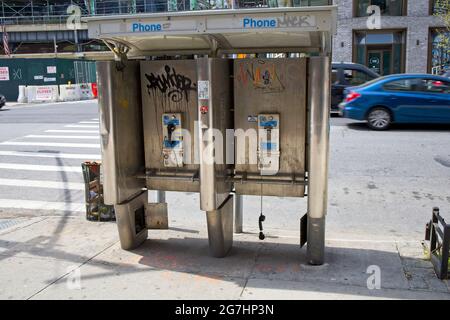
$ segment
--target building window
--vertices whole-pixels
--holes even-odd
[[[407,0],[355,0],[354,3],[355,17],[363,17],[368,16],[373,14],[373,10],[369,10],[369,6],[379,6],[381,13],[381,15],[388,16],[399,16],[406,15],[406,4]]]
[[[354,34],[354,48],[353,61],[365,65],[380,75],[385,75],[404,72],[405,42],[405,32],[402,30],[394,31],[385,30],[381,31],[356,31]]]
[[[450,4],[448,0],[430,0],[430,15],[443,14],[447,13],[450,8]]]
[[[450,68],[450,45],[448,41],[444,39],[450,39],[450,30],[443,28],[432,28],[430,31],[430,52],[429,71],[435,74],[439,74],[445,70]]]

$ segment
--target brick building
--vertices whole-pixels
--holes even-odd
[[[418,73],[431,72],[444,65],[449,65],[448,53],[438,45],[442,36],[443,26],[442,21],[437,17],[433,15],[438,9],[434,0],[333,0],[338,6],[338,31],[333,44],[333,60],[337,62],[350,61],[366,65],[383,75],[388,74],[405,72]],[[373,16],[373,11],[369,10],[371,5],[379,6],[381,15],[379,29],[372,29],[377,26]]]

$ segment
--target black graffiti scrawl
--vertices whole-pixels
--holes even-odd
[[[162,93],[167,95],[173,102],[179,102],[184,99],[189,103],[189,93],[196,90],[196,84],[188,77],[177,73],[175,67],[171,67],[166,64],[164,68],[164,73],[155,75],[154,73],[149,74],[145,74],[146,79],[147,77],[148,82],[147,86],[149,94],[154,90],[158,90]]]

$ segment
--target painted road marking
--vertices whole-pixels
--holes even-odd
[[[9,199],[0,199],[0,208],[28,209],[33,210],[55,210],[62,211],[81,212],[85,212],[86,208],[84,203],[76,203],[60,202],[38,201],[29,200]]]
[[[20,170],[39,171],[48,171],[69,172],[75,172],[79,173],[82,171],[81,166],[62,166],[40,165],[19,164],[9,163],[0,163],[0,169]]]
[[[42,138],[61,139],[99,139],[99,136],[84,136],[76,135],[72,136],[64,135],[28,135],[24,137],[27,138]]]
[[[98,128],[98,124],[97,126],[95,125],[67,125],[64,127],[73,128]]]
[[[82,121],[78,123],[81,124],[97,124],[98,126],[99,122],[98,121],[94,122],[96,121]]]
[[[94,160],[101,159],[101,155],[97,154],[81,154],[59,153],[51,153],[31,152],[11,151],[0,151],[0,156],[8,156],[27,157],[50,158],[55,158],[74,159],[78,159],[87,160],[85,159]]]
[[[100,144],[94,144],[72,143],[62,143],[40,142],[21,142],[11,141],[8,141],[0,143],[0,145],[4,145],[25,146],[39,146],[56,147],[60,147],[79,148],[100,148]]]
[[[98,134],[100,132],[97,130],[47,130],[44,132],[53,133],[94,133]]]
[[[13,179],[6,179],[0,178],[0,186],[25,187],[31,187],[51,189],[77,190],[85,190],[85,186],[84,183],[75,183],[65,182],[51,181],[35,180]]]

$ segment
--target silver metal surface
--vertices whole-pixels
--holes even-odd
[[[141,61],[141,77],[143,112],[145,152],[145,165],[147,169],[155,173],[151,179],[147,179],[147,188],[154,190],[199,192],[200,185],[198,181],[166,179],[157,177],[167,174],[172,175],[175,171],[176,175],[186,172],[197,172],[199,168],[198,154],[195,148],[196,131],[195,122],[198,118],[197,113],[197,65],[195,60],[170,60],[166,61]],[[190,140],[185,134],[184,139],[184,167],[170,168],[164,167],[163,154],[163,130],[161,121],[163,113],[180,113],[182,126],[185,131],[190,134]]]
[[[236,171],[240,174],[245,173],[258,179],[268,179],[279,176],[294,176],[303,179],[305,174],[306,140],[307,58],[298,59],[290,58],[286,59],[236,59],[234,65],[235,123],[235,130],[242,129],[246,131],[250,129],[258,130],[257,122],[252,120],[260,114],[280,114],[280,126],[279,130],[280,140],[280,170],[276,176],[261,176],[257,163],[249,163],[251,159],[251,143],[243,150],[236,140]],[[236,194],[293,197],[303,197],[305,190],[303,184],[277,185],[273,183],[269,184],[251,183],[247,181],[246,183],[235,183]],[[263,81],[263,76],[267,79]]]
[[[167,203],[148,203],[146,206],[146,225],[148,229],[169,229],[168,216],[168,208]]]
[[[326,32],[334,35],[336,28],[336,6],[315,6],[311,7],[273,8],[260,8],[229,10],[208,10],[181,12],[171,12],[148,14],[139,14],[103,17],[87,17],[89,37],[119,44],[130,48],[129,56],[186,54],[239,53],[246,51],[250,52],[305,52],[312,48],[319,50],[322,44],[321,33]],[[263,26],[254,24],[258,21],[274,22]],[[213,46],[211,39],[215,39],[219,46]]]
[[[234,226],[234,232],[237,233],[243,233],[243,196],[241,195],[236,195],[235,193],[234,198],[234,212],[235,218],[234,216],[235,221]]]
[[[308,120],[309,130],[308,141],[309,139],[308,166],[308,244],[307,251],[308,259],[311,264],[322,264],[324,260],[325,232],[325,217],[327,212],[328,194],[328,167],[329,145],[330,80],[331,66],[329,57],[325,56],[321,57],[311,57],[309,64],[309,116]]]
[[[209,247],[211,255],[218,258],[226,256],[232,247],[233,239],[233,196],[229,194],[229,196],[220,207],[216,210],[206,212],[207,220]]]
[[[207,96],[199,94],[198,105],[199,110],[206,108],[204,112],[199,112],[199,125],[200,129],[199,142],[200,164],[200,209],[206,211],[212,211],[217,209],[228,196],[232,189],[232,184],[226,180],[229,167],[226,163],[226,144],[224,140],[226,135],[226,129],[232,128],[231,106],[232,100],[230,84],[230,61],[226,59],[216,59],[204,57],[197,60],[198,83],[203,82],[203,86],[209,87],[209,93]]]
[[[122,203],[140,193],[146,182],[136,177],[139,172],[144,171],[144,145],[143,141],[142,120],[141,92],[138,62],[127,62],[122,70],[116,70],[116,62],[97,62],[100,115],[100,126],[102,157],[102,163],[104,175],[104,204],[113,205]]]
[[[148,233],[145,223],[145,210],[148,200],[148,195],[146,191],[133,199],[122,204],[116,204],[115,209],[117,224],[121,246],[125,250],[131,250],[137,247],[147,239]],[[143,226],[140,230],[136,230],[136,215],[141,211],[143,220],[142,222]]]
[[[308,218],[307,225],[307,255],[308,263],[312,265],[321,265],[324,263],[325,253],[325,217],[321,218]]]
[[[159,203],[165,203],[166,201],[166,192],[164,191],[157,190],[156,193],[156,202]]]

